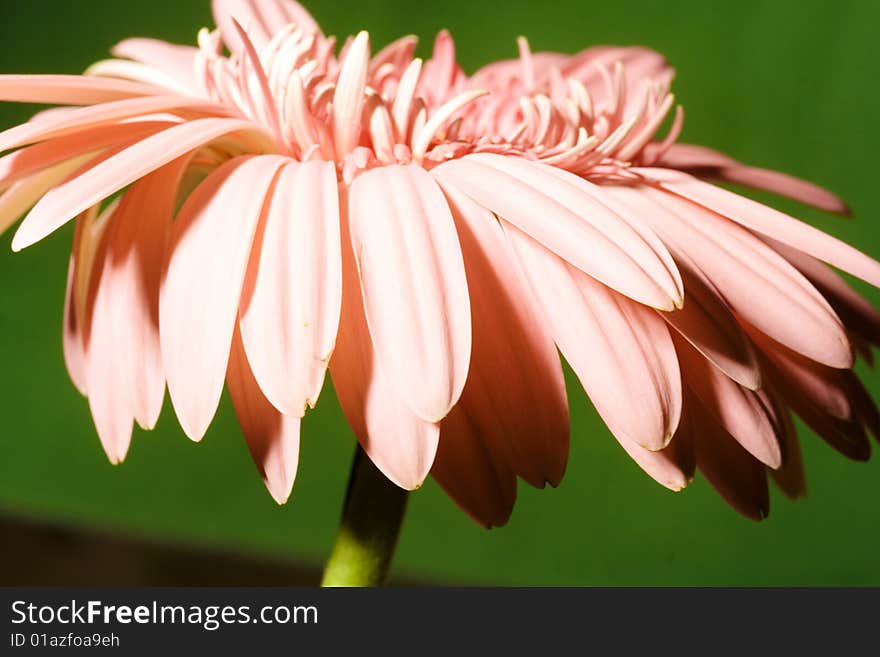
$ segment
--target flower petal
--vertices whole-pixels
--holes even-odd
[[[651,477],[666,488],[676,492],[682,490],[693,481],[696,464],[694,445],[695,437],[691,419],[685,408],[675,434],[666,448],[656,451],[652,451],[624,438],[618,438],[619,443],[630,457]]]
[[[46,237],[82,211],[106,198],[136,180],[182,155],[215,139],[232,133],[255,130],[257,126],[247,121],[211,118],[194,121],[175,126],[145,139],[117,153],[78,176],[56,187],[41,199],[21,224],[13,240],[13,250],[18,251]]]
[[[783,462],[780,468],[768,471],[770,476],[780,490],[791,499],[797,499],[806,495],[806,479],[802,454],[795,427],[790,414],[787,409],[780,412],[781,403],[774,399],[774,404],[777,408],[777,413],[780,418],[783,429]]]
[[[830,415],[840,419],[847,420],[853,417],[853,410],[850,403],[845,374],[846,370],[835,369],[813,362],[770,340],[758,332],[753,332],[753,339],[778,375],[785,378],[788,384],[797,390],[798,394]]]
[[[761,387],[760,370],[756,356],[749,340],[724,300],[721,293],[701,271],[692,264],[686,266],[679,264],[684,279],[685,301],[683,308],[667,313],[661,313],[661,317],[677,330],[694,348],[732,380],[747,388],[755,390]]]
[[[843,375],[848,387],[850,398],[853,406],[855,410],[855,414],[865,429],[871,433],[874,437],[880,439],[880,411],[873,397],[856,375],[853,372],[849,371]]]
[[[23,148],[0,158],[0,186],[8,185],[67,160],[84,155],[98,152],[105,148],[128,143],[148,136],[173,125],[171,121],[143,121],[129,123],[113,124],[75,133]]]
[[[598,412],[615,436],[634,442],[650,450],[660,450],[668,444],[678,425],[681,411],[681,384],[677,356],[666,325],[657,313],[618,294],[563,261],[513,226],[506,226],[507,231],[533,290],[543,309],[543,317],[554,336],[556,343],[576,373]]]
[[[805,395],[802,387],[781,372],[774,363],[765,357],[762,365],[769,387],[817,434],[833,448],[848,458],[859,461],[867,461],[870,456],[870,444],[861,417],[857,415],[850,419],[842,419],[831,414],[810,396]]]
[[[286,160],[278,156],[237,157],[218,168],[191,194],[175,220],[169,244],[169,255],[160,293],[160,335],[163,360],[170,395],[182,427],[190,439],[200,440],[208,427],[220,400],[242,287],[256,229],[267,196],[279,169]]]
[[[178,81],[181,87],[194,91],[198,89],[195,71],[197,56],[199,49],[195,47],[173,44],[160,40],[145,38],[130,38],[124,40],[113,47],[111,51],[114,56],[133,60],[144,64]]]
[[[663,263],[675,283],[676,294],[680,297],[685,293],[683,276],[687,281],[685,306],[660,315],[673,326],[723,371],[747,387],[756,388],[760,386],[760,376],[754,354],[746,338],[720,294],[684,252],[678,252],[679,263],[674,262],[665,245],[640,216],[638,207],[634,207],[610,192],[610,187],[601,187],[579,179],[579,187],[585,192],[604,204],[636,230]]]
[[[633,169],[638,173],[659,181],[666,189],[706,207],[750,229],[768,236],[835,266],[875,286],[880,288],[880,263],[842,241],[788,215],[741,196],[701,181],[686,174],[663,169]]]
[[[63,352],[66,368],[73,384],[81,394],[86,395],[86,391],[84,367],[84,355],[80,322],[76,314],[75,305],[73,301],[73,291],[76,265],[75,260],[75,245],[69,263],[64,303],[64,316],[62,336],[63,342]]]
[[[583,216],[587,216],[597,223],[597,215],[604,215],[609,219],[609,223],[622,222],[634,231],[643,243],[638,243],[638,248],[643,254],[645,261],[650,260],[652,255],[661,263],[663,272],[658,268],[655,273],[658,281],[663,281],[663,286],[676,302],[677,306],[681,304],[683,293],[683,282],[676,263],[666,246],[645,220],[627,206],[605,192],[607,188],[590,182],[578,176],[551,166],[549,170],[562,180],[575,187],[584,195],[591,197],[594,202],[589,204],[583,202],[583,196],[571,196],[570,206],[579,210]],[[557,201],[562,199],[557,195]]]
[[[461,193],[444,189],[458,230],[467,276],[472,308],[473,344],[469,374],[461,398],[452,413],[459,417],[454,423],[458,431],[479,433],[490,454],[506,454],[516,473],[534,486],[559,485],[564,472],[569,452],[569,418],[566,391],[559,355],[530,290],[519,274],[513,253],[497,220],[492,214]],[[447,423],[441,426],[441,452],[444,445]]]
[[[240,312],[242,337],[250,365],[267,399],[285,414],[301,418],[307,405],[314,406],[322,386],[328,362],[334,346],[338,327],[342,291],[338,195],[335,169],[330,162],[291,163],[282,168],[269,205],[264,230],[259,236],[251,258],[245,290],[252,286],[252,293],[245,292]]]
[[[151,85],[125,80],[77,75],[42,75],[27,74],[23,75],[0,75],[0,101],[47,104],[78,105],[90,105],[121,100],[130,98],[160,94],[162,90]]]
[[[690,258],[722,294],[725,301],[735,313],[774,339],[818,362],[837,367],[850,367],[853,356],[843,325],[823,297],[797,270],[751,233],[725,218],[680,197],[648,187],[617,187],[607,192],[622,198],[642,211],[678,259]]]
[[[350,208],[351,240],[359,270],[367,319],[381,369],[398,395],[418,416],[431,423],[442,419],[459,398],[466,379],[471,350],[471,318],[466,275],[454,222],[443,194],[430,176],[419,167],[394,165],[371,170],[359,176],[351,185]]]
[[[638,234],[624,221],[551,171],[551,167],[518,158],[487,154],[479,154],[448,162],[433,169],[432,173],[445,184],[459,190],[539,242],[566,261],[614,289],[642,303],[664,310],[672,310],[681,300],[676,291],[675,282],[664,264]]]
[[[299,4],[290,0],[212,0],[212,6],[214,19],[221,32],[224,41],[231,52],[238,55],[242,54],[244,48],[239,35],[234,26],[234,20],[241,24],[259,52],[267,45],[273,36],[283,28],[292,23],[305,32],[321,33],[319,26],[308,12]]]
[[[101,331],[109,340],[91,339],[88,353],[97,352],[113,364],[117,378],[106,392],[124,398],[139,425],[148,430],[154,427],[160,414],[164,398],[165,384],[159,336],[159,291],[167,239],[177,198],[177,189],[190,158],[183,157],[161,168],[137,182],[126,192],[112,216],[107,230],[103,260],[98,266],[100,270],[95,312],[91,324],[93,332]]]
[[[725,430],[759,461],[772,468],[778,468],[782,461],[782,455],[777,427],[774,422],[775,418],[768,403],[760,394],[742,387],[713,366],[700,354],[681,338],[675,337],[675,341],[684,380],[699,401]]]
[[[695,442],[698,468],[721,497],[734,509],[746,517],[758,521],[767,517],[769,513],[769,493],[766,476],[765,468],[716,422],[714,418],[695,400],[687,400],[688,412],[693,414],[693,420],[696,433]]]
[[[349,154],[357,145],[360,133],[365,95],[365,91],[370,55],[369,33],[361,31],[351,43],[342,62],[333,98],[332,116],[333,132],[337,159]]]
[[[107,223],[96,224],[98,209],[94,206],[77,218],[75,223],[64,303],[63,348],[65,363],[72,381],[79,392],[85,396],[87,392],[85,366],[85,335],[87,331],[91,313],[89,294],[94,270],[94,256]]]
[[[30,209],[50,190],[67,178],[97,156],[93,153],[88,153],[56,164],[16,182],[0,196],[0,233],[4,232],[23,216]]]
[[[130,391],[125,363],[116,350],[113,315],[122,304],[107,294],[110,290],[104,265],[108,261],[109,243],[112,236],[115,212],[119,204],[112,204],[94,219],[86,216],[80,236],[80,247],[95,248],[81,315],[85,320],[82,327],[84,363],[84,377],[90,409],[100,440],[110,461],[116,465],[125,459],[131,440],[133,421]],[[85,245],[87,239],[92,245]]]
[[[455,503],[479,524],[487,528],[504,526],[509,519],[515,502],[517,490],[516,477],[507,460],[503,447],[483,433],[483,422],[473,420],[462,404],[458,404],[442,422],[438,449],[431,472],[432,476]]]
[[[249,450],[269,492],[278,504],[286,503],[291,493],[298,467],[300,432],[300,418],[281,414],[264,396],[248,364],[240,334],[236,328],[232,342],[226,379],[230,397]]]
[[[767,237],[767,243],[805,276],[827,300],[849,330],[853,331],[873,344],[880,344],[880,311],[874,308],[871,303],[859,294],[826,264],[802,252]]]
[[[746,165],[724,154],[702,146],[679,143],[671,145],[665,152],[658,163],[658,167],[683,170],[695,176],[733,183],[778,194],[828,212],[847,215],[849,210],[845,203],[833,193],[813,183],[780,172]]]
[[[653,50],[641,46],[628,47],[598,46],[590,48],[570,57],[560,68],[565,77],[577,79],[587,89],[596,105],[607,109],[613,100],[609,95],[609,90],[601,72],[600,67],[610,72],[618,61],[622,64],[625,75],[624,80],[625,96],[627,103],[624,109],[624,115],[628,115],[639,102],[646,80],[661,84],[668,83],[674,77],[674,72],[663,55]]]
[[[348,234],[347,219],[347,204],[343,201],[341,205],[343,220],[342,250],[343,258],[343,301],[336,347],[330,362],[330,372],[341,407],[357,438],[367,454],[380,471],[394,483],[407,490],[419,488],[432,467],[438,447],[439,428],[437,424],[424,421],[407,408],[378,367],[377,358],[367,325],[357,268]]]
[[[177,95],[167,95],[123,100],[89,107],[75,108],[61,108],[42,113],[23,124],[12,127],[0,133],[0,152],[40,141],[57,138],[84,130],[88,130],[108,125],[115,121],[128,120],[134,117],[151,117],[145,120],[155,120],[154,114],[174,110],[216,114],[222,116],[229,114],[228,108],[213,104],[203,99],[193,98]]]

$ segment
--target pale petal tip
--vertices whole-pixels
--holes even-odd
[[[738,373],[736,381],[738,383],[748,390],[756,391],[761,390],[764,386],[763,378],[759,367],[754,367]]]
[[[664,290],[662,294],[647,296],[635,300],[658,311],[665,312],[673,312],[683,308],[684,301],[683,296],[670,293]]]
[[[292,478],[289,482],[275,481],[268,478],[264,478],[264,483],[269,493],[276,503],[280,506],[286,505],[289,500],[292,493],[293,486],[293,482]]]
[[[38,241],[28,234],[26,230],[23,230],[24,226],[21,226],[16,232],[13,237],[11,245],[11,250],[16,253],[19,252]]]
[[[662,482],[662,485],[674,493],[680,493],[689,485],[693,482],[693,477],[688,477],[672,480],[672,479]]]
[[[145,431],[150,431],[154,430],[158,422],[158,418],[155,420],[146,421],[146,420],[136,418],[135,420],[139,427]]]
[[[178,411],[177,415],[179,423],[185,435],[193,442],[200,443],[207,431],[207,425],[202,426],[204,423],[192,422]]]
[[[373,461],[376,466],[385,477],[392,483],[402,489],[411,492],[418,490],[422,487],[429,473],[430,468],[426,469],[422,468],[418,473],[413,473],[403,477],[400,472],[393,472],[391,468],[380,466],[377,462]]]
[[[128,446],[107,445],[102,443],[103,450],[111,465],[116,466],[121,465],[127,456]]]
[[[759,455],[756,456],[760,462],[772,471],[777,471],[783,466],[783,451],[780,442],[781,438],[777,435],[775,440],[766,445]]]

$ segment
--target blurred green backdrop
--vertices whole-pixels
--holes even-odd
[[[644,44],[663,51],[678,69],[677,94],[688,112],[683,140],[714,146],[747,161],[804,176],[840,193],[855,207],[856,222],[832,219],[774,200],[778,205],[880,257],[880,203],[873,159],[879,151],[876,33],[880,4],[871,2],[777,1],[735,3],[559,0],[549,3],[512,0],[501,5],[474,1],[314,0],[308,5],[328,33],[342,35],[369,28],[375,48],[408,31],[419,35],[426,55],[437,29],[451,28],[463,63],[470,71],[492,58],[515,56],[515,36],[527,33],[534,48],[572,52],[595,43]],[[653,483],[623,454],[576,385],[571,384],[572,452],[567,476],[558,490],[535,491],[523,486],[510,526],[488,532],[473,525],[431,482],[414,494],[395,566],[397,575],[454,583],[596,585],[880,584],[880,463],[851,464],[806,432],[803,439],[809,475],[809,498],[793,504],[774,493],[770,520],[756,525],[736,515],[699,479],[683,493],[673,494]],[[0,245],[0,415],[0,506],[3,510],[141,536],[318,562],[330,551],[354,442],[328,385],[317,410],[306,418],[299,476],[290,504],[277,508],[263,488],[242,441],[227,399],[202,445],[191,444],[176,425],[169,403],[156,432],[137,432],[127,463],[111,467],[101,451],[84,401],[69,382],[62,362],[60,332],[63,289],[71,232],[69,228],[21,254],[10,253],[8,233]],[[115,1],[5,0],[0,9],[0,72],[79,72],[125,36],[151,36],[190,44],[200,26],[211,24],[208,0]],[[0,106],[0,128],[25,119],[33,108]],[[870,388],[880,395],[880,376],[864,371]],[[879,294],[860,287],[876,303]]]

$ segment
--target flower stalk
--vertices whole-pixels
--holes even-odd
[[[407,504],[409,494],[386,478],[358,446],[354,456],[339,530],[321,582],[322,587],[363,587],[380,586],[384,584],[397,543]]]

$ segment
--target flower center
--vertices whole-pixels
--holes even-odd
[[[600,83],[591,85],[533,56],[525,38],[519,38],[519,66],[507,66],[494,74],[467,79],[456,64],[449,36],[441,32],[433,58],[426,63],[412,56],[415,40],[406,38],[388,47],[371,60],[368,36],[364,31],[346,44],[338,60],[334,55],[335,40],[287,26],[258,54],[242,29],[243,53],[238,56],[224,57],[219,32],[200,31],[198,75],[204,90],[214,100],[237,109],[241,114],[265,126],[274,136],[280,151],[302,160],[317,158],[336,162],[342,178],[349,181],[361,170],[382,164],[418,162],[426,167],[473,152],[520,153],[586,177],[618,177],[633,163],[655,158],[677,138],[683,118],[679,107],[666,140],[653,147],[650,157],[644,153],[673,106],[668,80],[647,78],[628,85],[626,68],[618,60],[611,68],[595,63],[590,72]]]

